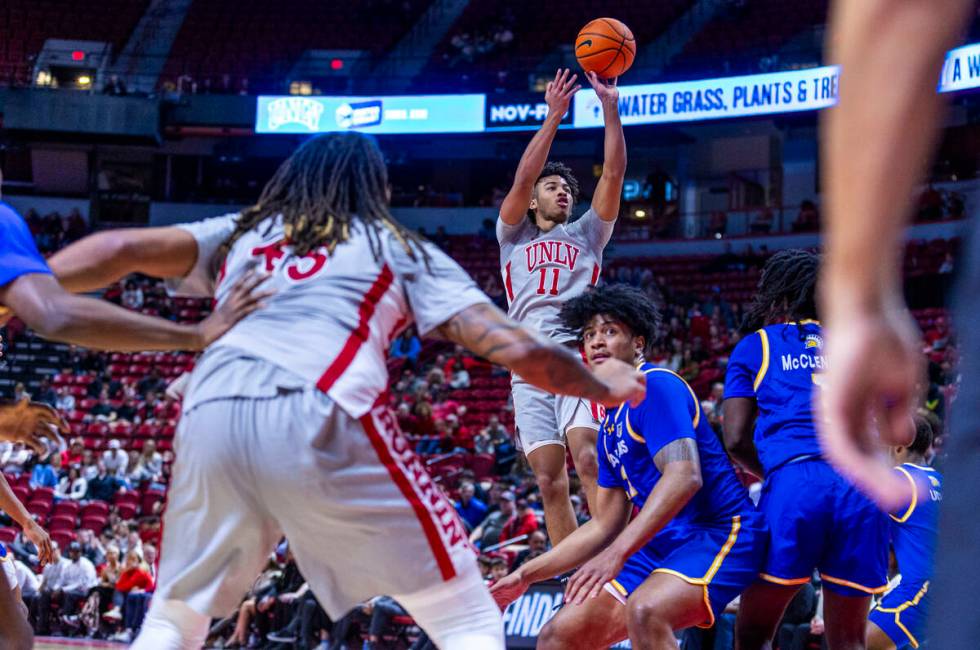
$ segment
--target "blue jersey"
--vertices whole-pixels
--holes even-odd
[[[907,508],[891,515],[890,535],[903,584],[920,583],[930,580],[937,540],[939,508],[943,493],[943,476],[933,468],[906,463],[894,469],[909,479],[913,485],[913,500]]]
[[[637,507],[642,508],[661,476],[653,459],[664,446],[678,439],[687,438],[695,440],[698,448],[703,483],[702,487],[668,526],[713,525],[730,525],[733,516],[752,514],[754,510],[745,490],[736,477],[734,470],[717,436],[701,413],[700,405],[693,391],[682,378],[670,371],[645,363],[640,368],[647,375],[647,392],[644,401],[635,409],[626,404],[607,412],[598,436],[598,484],[605,488],[622,488]]]
[[[51,272],[43,257],[39,253],[27,225],[21,217],[6,203],[0,202],[0,287],[5,286],[22,275],[33,273],[41,273],[50,274]]]
[[[759,458],[767,475],[790,460],[805,456],[819,456],[821,452],[816,432],[811,404],[815,375],[825,368],[825,359],[822,353],[823,343],[820,324],[814,320],[767,326],[740,341],[731,354],[726,373],[724,398],[755,398],[758,410],[754,439]]]

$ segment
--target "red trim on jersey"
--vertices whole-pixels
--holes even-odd
[[[596,264],[594,266],[591,282],[592,285],[595,286],[597,285],[599,278],[601,269],[600,265]]]
[[[368,337],[369,333],[370,321],[380,300],[391,285],[394,278],[393,273],[386,264],[382,269],[378,277],[365,295],[359,307],[359,324],[351,333],[338,355],[317,382],[318,389],[326,393],[352,362],[357,353]]]
[[[444,581],[448,581],[456,576],[456,571],[451,558],[433,519],[433,513],[429,511],[420,499],[406,470],[396,461],[389,444],[377,428],[372,411],[359,419],[379,459],[413,510],[420,523],[441,572]],[[403,437],[397,426],[391,432],[392,436]],[[456,512],[451,506],[447,506],[452,512]],[[407,441],[403,443],[408,447]]]
[[[508,262],[505,268],[504,278],[505,280],[505,287],[508,299],[508,302],[513,302],[514,298],[514,294],[512,285],[511,274],[511,262]]]

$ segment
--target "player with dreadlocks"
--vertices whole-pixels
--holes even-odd
[[[233,280],[257,266],[276,293],[205,352],[190,379],[177,436],[178,456],[171,481],[157,590],[135,648],[160,650],[201,647],[211,616],[224,616],[235,607],[283,534],[320,603],[335,621],[357,603],[379,593],[394,596],[443,650],[499,650],[504,646],[500,614],[483,585],[464,527],[400,431],[388,407],[386,353],[392,340],[413,321],[421,334],[436,333],[520,374],[544,389],[614,404],[644,393],[642,377],[627,363],[591,374],[572,352],[515,323],[498,310],[454,261],[398,224],[389,212],[387,170],[375,140],[355,132],[312,137],[281,165],[254,205],[240,213],[170,228],[127,230],[96,234],[56,255],[51,264],[66,285],[78,291],[103,285],[135,271],[166,278],[176,294],[215,297],[220,306]]]
[[[815,568],[820,572],[825,593],[824,617],[829,648],[864,648],[866,621],[872,595],[884,592],[887,585],[888,525],[885,515],[832,468],[822,456],[810,400],[825,368],[822,336],[815,305],[819,256],[804,250],[784,250],[774,255],[765,265],[754,301],[748,310],[743,327],[744,337],[732,352],[726,375],[723,411],[724,438],[730,454],[743,468],[765,479],[760,507],[767,517],[771,533],[770,551],[759,580],[743,594],[737,620],[738,647],[745,650],[768,648],[785,609],[801,586],[810,581]]]
[[[501,605],[515,599],[532,583],[578,568],[569,581],[565,595],[566,606],[545,626],[538,639],[538,649],[605,648],[629,636],[633,648],[664,650],[678,647],[674,631],[693,626],[710,627],[715,619],[740,592],[755,580],[765,555],[766,537],[762,516],[755,510],[690,386],[674,372],[646,362],[645,355],[658,336],[659,311],[642,291],[622,285],[609,285],[568,300],[561,312],[563,324],[577,335],[590,365],[599,368],[612,361],[635,362],[648,381],[645,400],[620,404],[607,412],[598,437],[598,506],[590,520],[545,554],[523,565],[492,587],[492,592]]]

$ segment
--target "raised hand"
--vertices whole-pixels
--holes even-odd
[[[572,74],[569,69],[559,69],[556,73],[555,78],[547,84],[545,95],[545,101],[549,108],[549,115],[556,115],[560,118],[563,117],[568,110],[571,100],[574,95],[581,87],[581,85],[576,85],[577,74]]]
[[[608,386],[608,395],[600,401],[604,406],[613,408],[627,402],[636,407],[644,398],[646,393],[646,376],[631,365],[613,358],[604,361],[594,369],[594,374]]]
[[[0,406],[0,439],[24,444],[40,455],[48,453],[45,439],[51,440],[59,445],[63,442],[60,434],[67,435],[70,431],[68,425],[60,414],[55,409],[45,404],[23,400],[18,403]]]
[[[600,79],[594,71],[589,71],[585,74],[587,79],[595,91],[600,101],[604,104],[610,103],[617,104],[619,97],[619,93],[617,85],[617,78],[606,80]]]

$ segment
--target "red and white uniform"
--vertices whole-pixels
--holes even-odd
[[[508,314],[516,320],[559,342],[573,344],[577,338],[575,333],[564,331],[560,319],[561,305],[596,285],[601,275],[602,253],[612,234],[616,222],[603,221],[591,207],[577,220],[556,226],[546,234],[526,218],[512,227],[498,218],[496,229],[500,250],[501,271],[509,305]],[[516,421],[521,448],[527,453],[545,444],[563,444],[566,431],[571,428],[583,427],[598,430],[599,422],[596,407],[579,398],[552,395],[528,384],[515,374],[512,385]]]
[[[374,250],[362,224],[354,223],[350,240],[328,255],[324,247],[298,258],[284,241],[280,219],[270,219],[236,241],[223,264],[215,255],[234,230],[237,214],[180,226],[195,236],[199,257],[190,274],[167,283],[174,294],[226,298],[235,282],[253,267],[272,275],[264,286],[277,291],[264,308],[246,317],[207,350],[192,374],[177,435],[177,460],[168,499],[156,597],[183,601],[202,614],[224,616],[238,604],[281,535],[286,536],[308,582],[332,619],[343,615],[350,607],[376,594],[402,596],[408,609],[413,594],[460,576],[478,576],[474,556],[459,518],[402,435],[383,398],[388,384],[385,353],[400,330],[414,322],[423,336],[464,309],[489,301],[460,267],[432,244],[424,244],[428,262],[418,250],[414,260],[387,230],[374,237]]]

